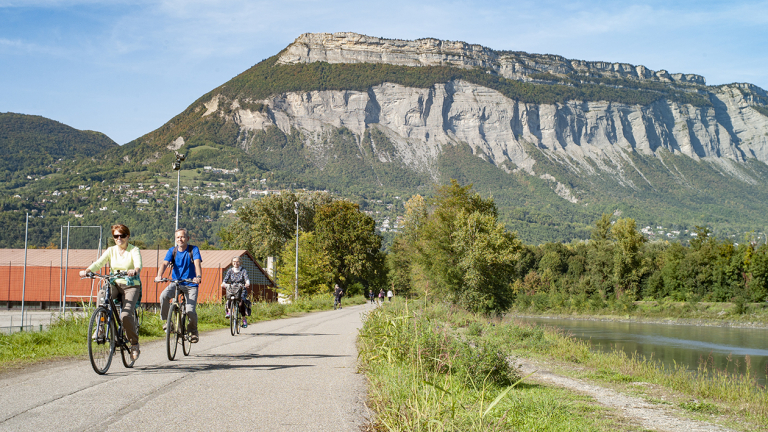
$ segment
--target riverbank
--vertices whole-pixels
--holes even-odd
[[[635,310],[618,313],[614,310],[606,309],[597,312],[579,311],[571,311],[563,312],[551,309],[539,310],[533,307],[515,309],[504,315],[508,317],[567,319],[597,321],[636,322],[659,324],[707,326],[741,328],[768,329],[768,303],[757,303],[747,304],[742,314],[735,311],[738,306],[731,303],[713,303],[701,302],[697,303],[679,302],[635,301]]]
[[[443,304],[389,304],[370,315],[360,335],[361,369],[368,375],[370,405],[377,415],[373,430],[587,430],[602,431],[625,430],[695,430],[708,431],[731,430],[768,430],[768,394],[748,376],[735,377],[716,371],[697,370],[694,374],[684,368],[664,369],[637,356],[628,356],[622,352],[602,353],[590,351],[588,345],[566,336],[554,329],[516,323],[509,320],[488,320]]]

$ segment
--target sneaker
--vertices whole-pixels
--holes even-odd
[[[192,334],[189,339],[190,342],[193,343],[197,343],[199,340],[199,335],[197,334]]]
[[[92,335],[92,339],[98,341],[103,341],[105,336],[104,333],[104,327],[100,325],[99,325]]]
[[[243,328],[247,328],[248,325],[246,320],[243,320],[242,325]]]
[[[225,318],[229,319],[230,318],[230,314],[228,311],[225,315]]]
[[[163,330],[164,333],[167,329],[167,322],[163,322],[162,326]]]
[[[139,358],[140,352],[139,344],[136,344],[131,346],[130,351],[131,358],[134,362],[135,361]]]

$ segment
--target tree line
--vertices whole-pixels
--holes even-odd
[[[743,312],[746,303],[764,301],[768,295],[768,246],[747,239],[737,244],[728,239],[718,239],[707,227],[696,227],[693,239],[688,246],[675,242],[649,242],[638,230],[633,218],[615,218],[607,212],[594,223],[589,241],[526,245],[499,220],[497,206],[492,198],[483,198],[469,186],[453,180],[438,187],[430,199],[417,194],[407,201],[404,228],[395,236],[387,253],[380,252],[381,238],[375,231],[373,220],[352,203],[322,193],[302,194],[285,193],[255,201],[239,210],[237,223],[223,229],[220,235],[228,246],[249,249],[258,257],[279,256],[278,283],[292,294],[295,269],[295,225],[294,202],[299,202],[299,292],[307,294],[328,293],[336,282],[355,293],[390,286],[400,295],[438,298],[477,312],[493,315],[515,308],[532,307],[554,310],[577,310],[610,308],[626,311],[633,309],[636,300],[651,300],[732,302]]]

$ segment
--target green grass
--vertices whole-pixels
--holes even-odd
[[[498,430],[585,431],[634,430],[610,410],[600,407],[590,399],[561,389],[527,383],[507,360],[508,353],[502,340],[486,330],[492,326],[461,310],[451,309],[439,304],[416,309],[401,301],[397,300],[368,314],[359,338],[359,356],[362,368],[369,380],[369,404],[376,413],[373,429],[392,431],[475,431]]]
[[[768,392],[749,375],[735,376],[716,371],[710,373],[703,364],[695,374],[682,367],[666,369],[637,356],[627,355],[621,351],[610,353],[591,352],[587,343],[578,341],[553,329],[506,321],[486,319],[440,303],[409,303],[396,301],[370,313],[366,318],[359,340],[360,364],[369,381],[369,404],[376,413],[373,429],[394,431],[417,430],[429,431],[478,430],[634,430],[615,411],[598,406],[592,399],[563,390],[527,382],[507,361],[515,356],[540,359],[559,373],[600,383],[630,394],[639,394],[651,402],[672,405],[694,417],[710,420],[713,415],[735,427],[745,430],[768,430]]]
[[[21,332],[8,335],[0,334],[0,370],[27,365],[47,360],[77,357],[87,355],[86,333],[90,317],[90,310],[83,314],[70,314],[65,318],[53,323],[48,329],[38,332]],[[319,295],[314,297],[302,299],[293,304],[283,305],[276,302],[272,303],[256,302],[252,305],[252,316],[248,318],[249,323],[277,319],[307,312],[332,309],[333,301],[331,295]],[[229,327],[229,320],[225,318],[223,304],[210,303],[197,305],[199,331],[206,331]],[[142,326],[139,334],[141,343],[164,338],[165,334],[162,329],[162,322],[158,311],[144,311]],[[367,301],[362,295],[343,300],[345,304],[362,304]]]

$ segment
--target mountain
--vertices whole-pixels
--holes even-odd
[[[565,59],[556,55],[501,51],[462,42],[423,39],[408,41],[378,38],[351,33],[303,34],[288,47],[204,95],[162,127],[119,148],[112,148],[74,168],[82,179],[123,178],[129,173],[166,176],[175,150],[188,155],[183,167],[198,181],[204,167],[238,168],[238,188],[277,187],[325,189],[356,198],[363,204],[389,201],[395,211],[413,193],[430,194],[432,185],[453,179],[474,184],[478,193],[494,196],[502,219],[527,242],[588,238],[590,224],[605,212],[632,217],[642,225],[661,225],[680,232],[699,224],[730,235],[768,227],[768,92],[749,83],[707,86],[704,76],[653,70],[629,64]]]
[[[65,159],[84,156],[95,156],[111,148],[117,148],[118,144],[102,133],[90,131],[82,131],[52,120],[39,116],[10,113],[0,113],[0,172],[5,171],[6,177],[12,173],[39,173],[60,159]]]

